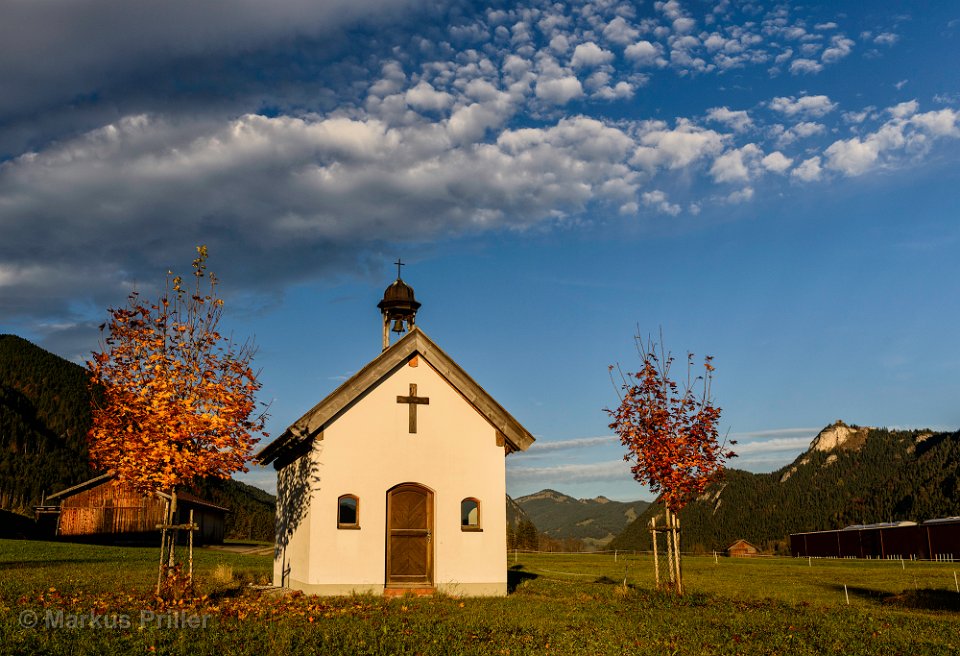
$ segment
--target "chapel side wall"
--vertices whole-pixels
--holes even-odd
[[[313,465],[314,459],[310,452],[278,471],[278,482],[275,555],[274,559],[273,584],[280,587],[298,587],[297,583],[308,580],[310,572],[311,506],[312,489],[316,484]]]
[[[421,357],[417,367],[401,366],[323,430],[322,448],[312,452],[313,464],[320,474],[311,505],[310,541],[313,558],[304,589],[318,593],[381,592],[385,583],[386,551],[386,496],[389,489],[398,484],[414,481],[434,491],[434,583],[451,594],[506,594],[505,448],[496,445],[496,430]],[[359,529],[337,529],[337,499],[346,493],[359,497]],[[470,496],[480,500],[482,532],[463,532],[460,525],[460,501]],[[429,405],[418,406],[418,432],[411,435],[408,430],[409,406],[397,403],[396,396],[408,396],[410,383],[418,385],[418,396],[430,398]]]

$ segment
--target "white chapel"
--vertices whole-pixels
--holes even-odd
[[[411,287],[398,276],[379,303],[383,324],[382,353],[306,413],[256,456],[262,464],[272,464],[278,473],[277,539],[273,584],[318,595],[427,593],[433,590],[456,596],[493,596],[507,593],[505,456],[531,446],[535,438],[414,323],[419,304]],[[390,332],[403,336],[390,345]]]

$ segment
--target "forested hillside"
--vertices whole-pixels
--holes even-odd
[[[48,352],[19,337],[12,335],[0,335],[0,509],[24,509],[40,503],[42,496],[85,480],[92,475],[87,462],[86,433],[90,423],[89,396],[85,369]]]
[[[938,434],[923,430],[897,431],[884,429],[849,427],[839,422],[823,430],[809,450],[790,465],[770,474],[754,474],[734,469],[728,471],[725,481],[714,485],[681,513],[684,550],[699,551],[723,550],[738,538],[746,539],[770,551],[783,550],[790,533],[835,529],[855,524],[903,520],[923,520],[960,514],[960,432]],[[662,511],[658,503],[645,512],[611,543],[611,547],[623,549],[649,549],[651,540],[647,527],[652,514]]]
[[[86,435],[90,425],[90,401],[86,369],[48,352],[15,335],[0,335],[0,509],[31,512],[34,505],[40,504],[44,495],[70,487],[95,475],[88,465]],[[193,491],[203,497],[232,510],[227,516],[226,530],[229,537],[273,540],[275,498],[266,492],[236,481],[209,480],[199,483]]]
[[[623,502],[612,501],[603,497],[591,499],[577,499],[552,490],[542,491],[516,499],[517,504],[526,512],[541,533],[553,539],[577,539],[593,547],[601,546],[606,544],[649,506],[646,501]]]

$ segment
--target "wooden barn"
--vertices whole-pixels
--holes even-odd
[[[743,539],[739,539],[727,548],[726,552],[729,557],[754,557],[760,555],[760,550],[753,544]]]
[[[924,521],[921,525],[911,521],[905,521],[851,526],[838,530],[791,534],[791,552],[795,557],[909,559],[954,561],[960,559],[960,517],[948,517]]]
[[[124,540],[156,539],[159,533],[156,527],[164,522],[169,495],[161,492],[151,495],[140,494],[130,488],[116,485],[113,473],[107,473],[46,497],[44,505],[36,507],[37,521],[48,533],[56,536],[85,537],[100,540]],[[226,508],[221,507],[186,492],[178,492],[178,515],[174,523],[187,523],[192,509],[194,523],[200,527],[194,534],[195,544],[218,544],[223,542]]]

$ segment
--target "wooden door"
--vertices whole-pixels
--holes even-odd
[[[416,586],[433,585],[433,495],[430,490],[415,484],[402,484],[388,491],[387,504],[387,584],[391,586]]]

